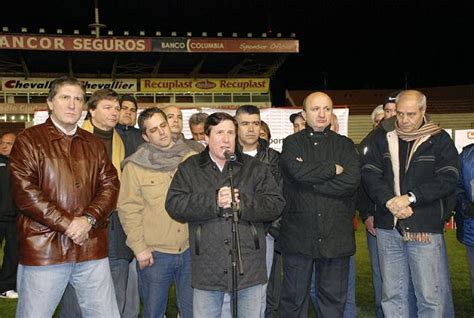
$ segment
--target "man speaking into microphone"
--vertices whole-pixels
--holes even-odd
[[[256,159],[235,150],[237,124],[233,117],[225,113],[213,113],[206,119],[205,126],[207,148],[202,152],[189,158],[179,166],[170,186],[166,201],[166,209],[172,218],[182,222],[188,222],[192,262],[193,310],[195,317],[220,317],[224,294],[232,292],[232,253],[234,237],[232,231],[232,195],[230,187],[229,168],[231,168],[234,188],[234,197],[238,210],[238,225],[242,263],[236,283],[238,311],[239,317],[259,317],[261,304],[262,285],[267,281],[265,261],[265,237],[264,222],[272,221],[280,215],[285,203],[282,193],[268,167]]]

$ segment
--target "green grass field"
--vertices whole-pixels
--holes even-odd
[[[445,235],[448,251],[449,263],[451,275],[451,279],[456,317],[474,317],[474,309],[471,300],[471,295],[469,275],[465,249],[455,238],[455,231],[450,230]],[[356,232],[357,247],[356,260],[356,301],[358,309],[358,317],[374,317],[373,292],[371,277],[371,271],[365,235],[363,227]],[[7,318],[14,317],[16,301],[10,300],[0,299],[0,318]],[[169,318],[176,317],[176,308],[174,298],[174,290],[170,294],[167,316]],[[316,317],[312,311],[310,317]],[[3,248],[0,253],[3,258]]]

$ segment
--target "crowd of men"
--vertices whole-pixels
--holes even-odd
[[[422,92],[413,90],[394,92],[371,115],[374,128],[356,149],[352,140],[339,134],[331,97],[321,91],[306,96],[302,111],[289,116],[295,132],[284,140],[281,154],[269,147],[270,131],[261,120],[259,109],[252,105],[240,106],[233,117],[227,113],[195,114],[188,120],[193,139],[184,138],[182,112],[177,106],[145,108],[137,118],[138,104],[132,95],[120,96],[111,89],[97,90],[87,101],[83,83],[69,76],[53,80],[47,100],[50,115],[46,122],[27,129],[17,135],[9,133],[2,135],[0,161],[0,239],[5,238],[5,253],[0,278],[0,298],[18,298],[16,317],[51,317],[60,303],[60,317],[137,317],[141,309],[142,317],[164,317],[171,285],[175,283],[177,305],[180,317],[261,317],[307,317],[310,298],[318,317],[356,317],[354,256],[355,252],[354,218],[357,209],[365,225],[372,268],[376,317],[454,317],[454,313],[443,231],[457,198],[458,223],[465,225],[459,235],[474,262],[473,199],[472,148],[466,148],[460,170],[457,151],[449,135],[428,118],[426,97]],[[81,127],[77,126],[85,105],[88,115]]]

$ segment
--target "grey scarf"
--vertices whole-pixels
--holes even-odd
[[[141,145],[136,152],[124,160],[121,165],[122,169],[128,162],[132,162],[142,167],[162,171],[171,171],[175,170],[186,154],[187,154],[193,151],[182,140],[177,140],[171,148],[163,149],[159,148],[148,142]]]

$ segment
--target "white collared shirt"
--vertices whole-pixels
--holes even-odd
[[[78,127],[77,122],[74,128],[68,132],[66,129],[59,125],[51,115],[50,117],[51,119],[56,128],[65,134],[69,136],[71,136],[75,134],[77,130]]]
[[[218,162],[214,159],[210,152],[209,153],[211,159],[217,166],[220,170],[222,172],[224,168],[224,166],[220,166]]]

